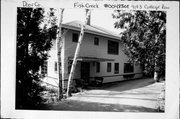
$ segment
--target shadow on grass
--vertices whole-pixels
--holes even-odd
[[[152,78],[149,78],[145,79],[139,79],[127,80],[116,82],[102,84],[104,85],[97,87],[88,87],[89,90],[94,89],[102,90],[117,91],[124,91],[134,89],[136,89],[148,86],[154,83],[154,80]]]
[[[48,104],[40,105],[30,109],[31,110],[44,110],[49,111],[47,110],[56,111],[90,111],[107,112],[157,112],[157,110],[152,108],[149,108],[141,106],[122,105],[118,104],[119,105],[115,104],[108,104],[98,103],[94,103],[78,101],[69,101],[65,100],[57,103],[52,104]]]
[[[142,97],[133,97],[131,96],[131,97],[123,97],[123,96],[118,96],[119,97],[101,96],[101,95],[94,95],[94,96],[93,95],[81,95],[81,96],[79,96],[79,97],[81,97],[81,98],[102,98],[102,99],[136,99],[136,100],[149,100],[149,101],[157,101],[157,99],[152,99],[152,98],[149,98],[147,97],[147,98],[142,98]],[[78,96],[77,97],[78,97]]]

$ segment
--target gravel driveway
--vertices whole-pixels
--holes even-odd
[[[113,83],[109,84],[105,84],[101,87],[88,90],[85,91],[78,94],[74,94],[72,97],[68,98],[68,100],[79,101],[94,103],[108,104],[117,105],[125,105],[130,106],[143,107],[152,109],[156,109],[157,97],[160,93],[163,82],[155,83],[154,83],[153,79],[135,79],[137,80],[132,80],[120,82]]]
[[[49,110],[53,110],[74,111],[98,111],[119,112],[156,112],[156,108],[157,98],[161,91],[161,87],[163,86],[163,82],[154,83],[153,79],[137,79],[135,80],[131,80],[127,81],[119,82],[104,84],[100,87],[92,87],[91,86],[89,90],[82,91],[84,92],[74,94],[70,97],[59,102],[43,105],[42,106],[37,108],[38,109]]]

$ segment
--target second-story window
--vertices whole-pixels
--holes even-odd
[[[99,38],[98,37],[94,37],[94,45],[99,45]]]
[[[72,42],[78,42],[78,37],[80,36],[76,33],[73,33],[72,36]]]
[[[108,40],[108,54],[113,54],[118,55],[119,51],[119,42]]]

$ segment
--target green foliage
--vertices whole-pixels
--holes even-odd
[[[18,8],[17,11],[17,52],[16,73],[16,108],[30,108],[35,105],[41,103],[42,99],[40,94],[44,89],[45,88],[41,87],[40,80],[39,68],[48,57],[48,52],[50,49],[52,45],[52,40],[56,38],[56,32],[57,28],[56,24],[56,20],[52,21],[50,18],[56,19],[53,16],[53,10],[51,9],[48,14],[52,14],[51,16],[46,16],[47,17],[45,22],[45,12],[44,9],[39,8],[33,9],[35,8]]]
[[[142,68],[143,67],[146,74],[152,76],[154,71],[156,70],[161,74],[159,75],[164,75],[165,71],[165,55],[166,35],[166,13],[162,11],[132,11],[128,12],[119,10],[115,10],[113,16],[113,18],[118,20],[114,23],[115,28],[119,29],[120,28],[125,30],[121,33],[122,37],[122,42],[124,43],[125,47],[124,52],[130,57],[130,61],[141,64]],[[156,67],[155,65],[156,62]]]

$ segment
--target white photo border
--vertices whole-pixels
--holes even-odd
[[[96,9],[105,9],[103,5],[105,3],[115,4],[118,3],[124,4],[128,4],[129,6],[138,4],[144,6],[145,4],[150,5],[162,5],[163,4],[169,8],[163,9],[159,8],[158,10],[162,10],[166,11],[167,15],[167,19],[166,52],[166,88],[165,113],[135,113],[113,112],[88,112],[66,111],[57,111],[25,110],[15,110],[15,83],[16,77],[15,79],[16,69],[16,41],[17,7],[23,7],[23,1],[30,2],[28,3],[33,3],[37,2],[39,6],[36,7],[42,7],[65,8],[74,8],[74,4],[76,2],[82,2],[81,0],[77,1],[69,0],[54,0],[50,1],[46,0],[32,0],[34,1],[26,0],[1,0],[1,11],[1,118],[41,118],[45,119],[52,118],[64,118],[62,119],[71,118],[77,118],[82,119],[80,118],[92,119],[96,118],[101,119],[99,118],[107,119],[111,118],[116,119],[125,119],[123,118],[130,119],[179,119],[179,86],[180,82],[179,71],[179,27],[179,2],[167,1],[106,1],[83,1],[84,4],[85,3],[99,4],[99,8],[93,8]],[[76,9],[85,9],[83,8],[75,8]],[[147,9],[143,8],[142,10],[147,10]],[[149,10],[153,10],[157,8],[152,9],[148,9]],[[110,7],[106,9],[111,9]],[[127,9],[132,9],[131,7]]]

